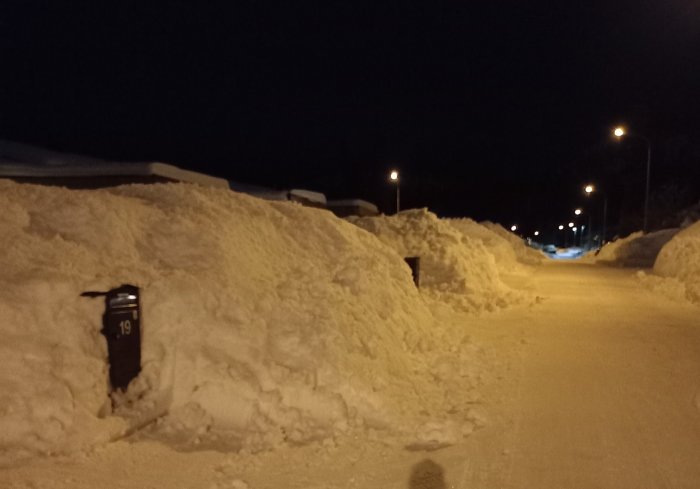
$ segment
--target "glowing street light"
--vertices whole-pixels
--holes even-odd
[[[576,210],[575,208],[574,214],[578,216],[581,215],[582,211],[582,209],[578,208]]]
[[[616,127],[612,133],[619,139],[626,135],[644,140],[647,146],[646,178],[644,207],[643,224],[643,230],[645,234],[648,230],[648,209],[649,201],[650,177],[651,143],[649,139],[642,135],[634,133],[629,133],[622,127]]]
[[[399,173],[396,169],[390,171],[389,179],[391,182],[396,184],[396,213],[398,214],[400,210],[400,184]]]
[[[563,232],[563,237],[562,246],[566,246],[567,238],[567,236],[565,232]],[[563,231],[565,228],[565,226],[560,224],[559,226],[558,224],[558,229],[559,231]],[[557,240],[559,239],[557,234]]]
[[[534,234],[534,236],[539,236],[539,231],[536,231],[532,234]]]
[[[578,245],[577,244],[577,235],[578,227],[574,226],[570,228],[574,234],[573,245],[574,246]]]
[[[513,233],[514,232],[517,230],[517,226],[516,225],[512,225],[510,229]]]
[[[604,192],[602,192],[604,200],[603,203],[603,214],[602,229],[600,241],[601,247],[605,241],[606,232],[607,210],[607,194]],[[593,184],[589,184],[584,187],[584,191],[589,198],[594,192],[600,192]],[[592,227],[589,221],[589,240],[592,232]],[[591,217],[591,213],[589,211],[589,218]]]
[[[569,228],[573,228],[574,227],[574,223],[573,222],[569,222],[568,225]]]

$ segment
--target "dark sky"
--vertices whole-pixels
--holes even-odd
[[[700,162],[700,4],[694,0],[549,2],[517,1],[276,2],[233,0],[226,2],[93,2],[23,0],[0,3],[2,50],[1,138],[109,158],[163,161],[239,181],[280,188],[304,188],[324,192],[330,198],[365,198],[390,212],[393,193],[385,178],[390,167],[401,169],[403,207],[426,206],[442,215],[459,215],[536,227],[563,220],[580,198],[579,187],[586,179],[602,182],[617,193],[623,179],[632,178],[629,187],[643,193],[643,142],[613,143],[607,135],[615,123],[624,122],[654,142],[655,191],[669,174],[698,170]],[[634,209],[642,200],[629,198],[625,205]]]

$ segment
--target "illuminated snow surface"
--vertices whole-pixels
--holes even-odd
[[[465,488],[696,488],[700,482],[700,414],[698,288],[700,253],[698,223],[677,234],[661,250],[654,269],[615,268],[574,261],[545,261],[503,231],[467,220],[441,220],[424,210],[377,218],[361,228],[323,211],[283,202],[268,202],[227,191],[183,185],[131,186],[95,191],[75,191],[0,182],[0,256],[1,364],[0,373],[0,487],[17,488]],[[141,286],[143,315],[143,371],[112,409],[108,393],[106,344],[99,332],[103,301],[78,297],[83,290],[103,290],[124,283]],[[416,290],[402,253],[438,254],[424,261],[425,289]]]

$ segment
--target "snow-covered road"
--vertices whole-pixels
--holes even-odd
[[[431,488],[487,489],[700,488],[700,318],[697,307],[655,296],[643,288],[632,271],[568,262],[551,262],[539,267],[528,285],[540,296],[537,304],[481,317],[472,334],[494,360],[492,376],[482,387],[482,406],[487,415],[486,426],[455,446],[431,452],[408,451],[365,439],[339,440],[338,447],[318,445],[283,449],[254,456],[206,451],[183,453],[154,442],[118,442],[77,458],[49,459],[0,472],[0,486],[15,488],[33,487],[72,488],[112,487],[225,488]]]
[[[536,312],[523,318],[519,328],[523,333],[524,344],[513,396],[502,403],[504,424],[494,428],[493,438],[501,438],[504,449],[502,471],[489,471],[486,484],[467,483],[462,487],[565,488],[695,488],[700,486],[700,324],[697,309],[663,301],[640,289],[638,282],[630,271],[589,266],[573,263],[555,263],[541,268],[536,277],[537,290],[547,298]],[[474,464],[478,464],[478,446],[473,446]],[[508,326],[502,323],[499,328],[504,331]]]

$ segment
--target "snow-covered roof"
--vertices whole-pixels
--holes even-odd
[[[180,168],[176,166],[159,162],[112,162],[101,159],[71,154],[64,154],[27,145],[5,141],[0,141],[0,177],[11,178],[56,178],[77,177],[81,178],[119,176],[155,176],[176,181],[194,183],[206,186],[225,188],[229,188],[229,182],[224,179]]]
[[[90,165],[106,163],[106,160],[94,157],[70,153],[65,153],[47,149],[22,143],[4,140],[0,140],[0,162],[5,163],[30,163],[51,166],[67,164],[81,164]]]
[[[326,206],[327,200],[324,194],[317,192],[301,189],[289,189],[289,194],[291,201],[295,197],[306,200],[313,203],[320,204]]]
[[[239,183],[240,182],[229,181],[230,190],[243,193],[267,200],[288,200],[289,198],[288,191],[284,190],[277,190],[256,185]]]
[[[379,212],[377,206],[370,202],[360,199],[342,199],[340,200],[332,200],[327,202],[328,207],[356,207],[361,208],[377,213]]]

